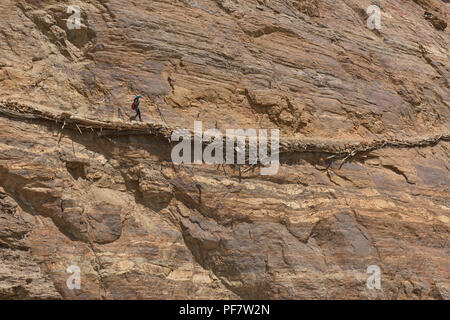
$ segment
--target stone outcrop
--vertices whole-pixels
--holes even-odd
[[[450,299],[449,245],[450,182],[449,167],[450,128],[448,3],[438,0],[321,1],[309,0],[186,0],[147,1],[93,0],[58,1],[2,0],[0,10],[0,299],[229,299]],[[177,127],[192,129],[194,120],[202,120],[205,128],[280,128],[280,169],[276,175],[260,176],[258,166],[176,165],[172,164],[170,135]],[[131,100],[138,91],[144,97],[141,106],[144,123],[129,122]],[[366,8],[373,3],[381,8],[381,30],[368,29]],[[366,286],[367,268],[373,264],[381,268],[381,288],[373,291]],[[66,284],[72,264],[81,268],[81,289],[70,290]],[[81,29],[68,29],[69,5],[80,7]]]

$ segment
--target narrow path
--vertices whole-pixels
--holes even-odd
[[[161,137],[171,144],[171,135],[177,128],[169,127],[162,123],[156,122],[151,122],[137,123],[118,121],[102,121],[80,117],[66,112],[62,112],[58,114],[47,111],[43,111],[32,107],[10,102],[0,102],[0,116],[9,118],[21,121],[50,122],[61,126],[61,129],[70,129],[75,130],[82,134],[85,132],[95,132],[97,135],[106,137],[110,136],[131,135],[151,135]],[[323,153],[331,155],[327,159],[340,158],[347,159],[361,153],[365,153],[384,148],[411,148],[432,146],[437,144],[442,141],[450,141],[450,131],[435,135],[420,136],[403,140],[399,140],[395,139],[391,140],[351,141],[344,141],[335,139],[311,138],[300,139],[280,137],[280,153],[293,153],[300,152]],[[226,141],[224,137],[224,146]]]

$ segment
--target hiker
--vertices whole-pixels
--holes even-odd
[[[143,96],[139,95],[136,95],[136,96],[133,103],[132,104],[132,109],[136,111],[136,115],[130,118],[133,120],[136,120],[137,116],[139,116],[139,120],[142,122],[141,114],[140,112],[139,105],[140,101],[138,100]]]

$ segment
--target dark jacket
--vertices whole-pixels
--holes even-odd
[[[134,101],[134,103],[135,109],[139,109],[139,105],[140,101],[139,103],[139,98],[135,98]]]

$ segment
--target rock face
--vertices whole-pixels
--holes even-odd
[[[450,122],[448,2],[437,0],[343,0],[170,0],[160,1],[84,0],[65,1],[1,0],[0,11],[0,299],[368,299],[450,299],[449,234],[450,220]],[[250,166],[174,165],[171,160],[172,143],[161,133],[179,127],[192,129],[194,120],[202,120],[204,128],[280,128],[282,150],[278,174],[266,177]],[[141,110],[146,124],[129,124],[131,100],[137,92],[142,95]],[[381,8],[381,30],[367,28],[367,6],[374,4]],[[381,269],[381,288],[369,290],[367,268],[374,265]],[[80,267],[81,288],[71,290],[67,284],[69,266]],[[81,28],[69,29],[75,11],[67,13],[72,4],[80,8]]]

